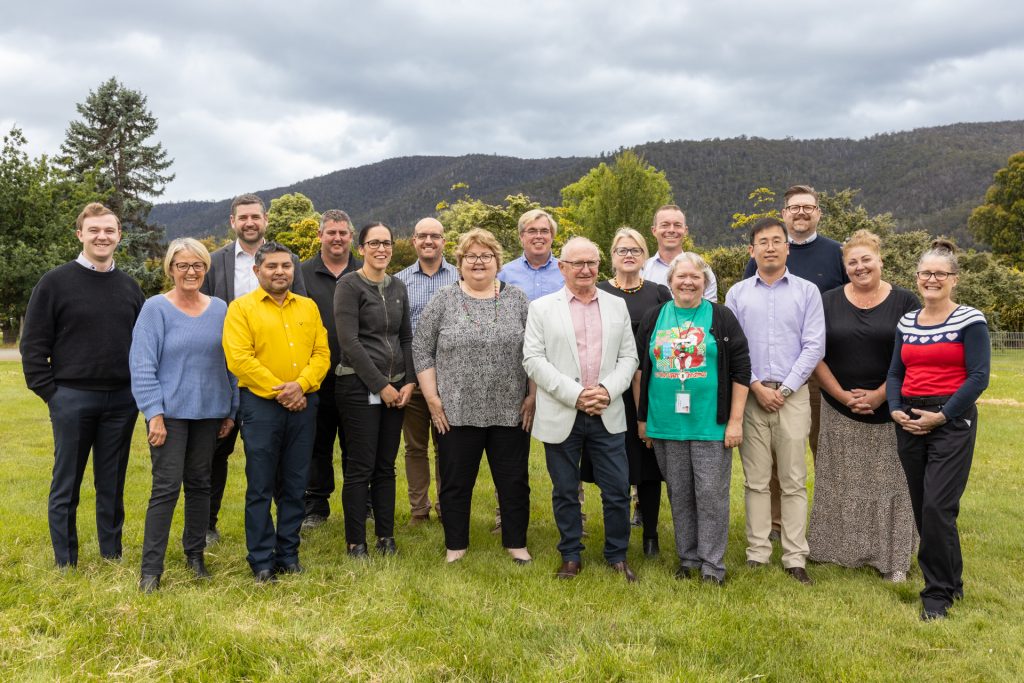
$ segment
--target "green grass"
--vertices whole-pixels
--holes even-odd
[[[410,530],[399,458],[398,557],[359,564],[346,559],[340,513],[303,540],[302,559],[308,571],[267,589],[254,586],[246,564],[242,523],[244,483],[241,451],[233,458],[221,525],[224,541],[207,556],[215,580],[202,585],[189,580],[182,564],[180,503],[160,593],[145,597],[136,591],[150,465],[141,425],[136,434],[126,493],[125,558],[119,565],[98,559],[90,469],[87,473],[79,517],[81,547],[79,571],[63,575],[54,570],[45,517],[53,445],[44,404],[25,389],[18,363],[0,362],[0,491],[3,500],[0,549],[0,680],[310,680],[631,680],[847,680],[1016,681],[1024,679],[1024,568],[1020,511],[1024,480],[1021,440],[1024,394],[1024,356],[1012,354],[995,357],[992,385],[981,408],[979,444],[960,519],[967,596],[943,623],[921,623],[918,618],[921,577],[915,566],[906,585],[885,584],[874,571],[814,565],[808,569],[818,583],[809,589],[784,576],[776,558],[771,569],[756,571],[745,569],[741,468],[735,461],[727,583],[723,590],[675,580],[671,526],[666,504],[661,517],[662,558],[645,562],[635,532],[630,557],[642,581],[630,586],[602,565],[599,494],[588,486],[588,538],[584,571],[574,583],[551,578],[559,562],[550,505],[550,486],[537,443],[531,461],[532,498],[530,547],[537,560],[529,567],[514,567],[489,529],[493,521],[493,490],[484,466],[475,500],[470,553],[459,565],[444,566],[441,528],[436,522]]]

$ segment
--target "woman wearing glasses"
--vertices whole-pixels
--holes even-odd
[[[809,560],[851,567],[872,566],[891,582],[905,581],[915,540],[910,498],[896,448],[896,437],[885,401],[886,376],[892,358],[896,326],[903,315],[921,306],[913,293],[882,280],[881,239],[865,229],[852,235],[843,246],[843,259],[850,282],[822,295],[826,330],[826,353],[815,372],[823,393],[815,471],[814,498],[808,532]]]
[[[468,548],[471,501],[482,455],[486,452],[500,507],[502,543],[516,564],[526,564],[532,559],[526,547],[529,509],[528,461],[535,400],[535,386],[528,382],[523,365],[522,345],[529,301],[520,288],[499,282],[495,277],[501,266],[502,248],[491,232],[476,227],[461,236],[455,253],[461,281],[437,291],[419,318],[413,344],[418,380],[439,437],[438,446],[446,556],[448,563],[462,559]]]
[[[164,270],[175,286],[166,293],[146,300],[135,326],[130,353],[132,391],[139,408],[146,418],[152,465],[152,490],[145,521],[140,590],[149,593],[159,588],[173,515],[182,485],[185,493],[185,515],[182,541],[187,566],[196,578],[210,578],[204,559],[206,527],[209,519],[211,463],[217,439],[231,431],[238,404],[237,381],[227,370],[222,344],[222,333],[227,306],[223,300],[199,292],[211,261],[207,249],[194,238],[172,240],[164,259]]]
[[[642,235],[634,229],[625,226],[616,232],[611,245],[611,261],[614,275],[611,279],[597,284],[598,288],[624,299],[631,319],[634,337],[644,314],[673,298],[667,287],[644,279],[641,275],[642,268],[648,257],[647,245]],[[663,478],[653,451],[639,437],[637,429],[636,405],[631,387],[623,395],[627,423],[626,440],[630,484],[636,487],[637,499],[637,510],[643,529],[643,551],[646,556],[657,556],[660,551],[657,531]],[[581,480],[594,482],[591,462],[585,453],[581,462]]]
[[[989,383],[990,345],[987,322],[981,311],[957,303],[951,298],[958,281],[958,261],[952,243],[936,239],[918,262],[917,285],[924,307],[900,318],[886,386],[888,406],[896,426],[898,452],[906,476],[917,529],[921,538],[917,559],[926,583],[921,593],[923,620],[945,618],[954,600],[963,597],[962,557],[956,523],[960,499],[968,481],[977,429],[978,413],[975,403]]]
[[[395,462],[400,442],[404,408],[415,388],[409,303],[404,283],[386,273],[392,257],[393,239],[390,228],[381,223],[372,223],[359,230],[358,241],[364,262],[360,269],[341,278],[335,291],[334,311],[341,356],[336,372],[336,395],[340,418],[344,428],[347,454],[342,495],[348,554],[353,557],[367,557],[366,528],[367,496],[372,507],[377,539],[376,550],[385,556],[397,553],[394,536],[395,480]]]

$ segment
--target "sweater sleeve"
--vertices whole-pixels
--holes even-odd
[[[334,314],[339,345],[344,358],[348,360],[356,374],[372,393],[379,393],[388,383],[388,379],[377,368],[359,340],[360,326],[360,300],[361,294],[357,282],[358,274],[351,274],[342,278],[337,285],[334,301]]]
[[[964,330],[964,353],[967,378],[942,409],[942,413],[949,419],[961,416],[976,402],[989,383],[991,351],[989,334],[987,324],[979,323],[971,325]]]
[[[902,388],[906,370],[901,354],[902,348],[902,335],[898,329],[895,333],[895,344],[886,382],[886,395],[890,413],[903,409],[902,398]]]
[[[48,403],[56,391],[53,368],[50,361],[55,341],[55,312],[53,308],[53,294],[49,281],[44,279],[33,289],[27,308],[20,344],[20,351],[25,379],[28,388]]]
[[[166,330],[164,318],[159,311],[157,302],[152,300],[143,307],[133,330],[129,359],[132,393],[139,408],[147,421],[165,412],[162,388],[157,373],[161,361],[163,344]]]

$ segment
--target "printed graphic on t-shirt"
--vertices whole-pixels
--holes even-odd
[[[655,363],[655,377],[665,379],[707,378],[706,359],[706,332],[704,328],[691,326],[657,330],[655,337],[655,344],[653,352]]]

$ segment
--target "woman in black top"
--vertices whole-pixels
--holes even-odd
[[[610,249],[614,278],[597,284],[597,288],[625,299],[634,335],[644,314],[673,298],[667,287],[643,279],[639,273],[649,255],[644,238],[635,229],[623,227],[616,232]],[[625,440],[629,467],[629,481],[637,490],[637,512],[643,528],[643,550],[646,556],[656,556],[659,552],[659,543],[657,530],[663,478],[652,450],[639,439],[637,427],[637,413],[632,389],[628,389],[623,395],[627,424]],[[581,461],[581,477],[583,481],[593,482],[592,465],[585,454]]]
[[[913,515],[906,480],[896,451],[896,438],[885,402],[885,381],[893,351],[896,326],[903,314],[920,306],[912,292],[883,281],[879,237],[863,229],[854,234],[843,246],[844,261],[850,282],[822,295],[826,327],[826,355],[814,371],[822,386],[823,400],[815,472],[815,492],[808,533],[809,559],[819,562],[829,562],[849,567],[874,566],[888,581],[905,581],[915,540]]]
[[[416,380],[412,357],[412,336],[407,292],[404,283],[386,273],[392,254],[393,240],[391,230],[381,223],[372,223],[361,229],[358,239],[364,262],[360,269],[341,278],[335,291],[334,310],[341,356],[336,372],[336,398],[345,436],[347,455],[342,493],[348,555],[355,557],[366,557],[366,507],[369,494],[374,515],[377,551],[386,555],[394,555],[395,462],[400,442],[404,409],[414,389]]]

